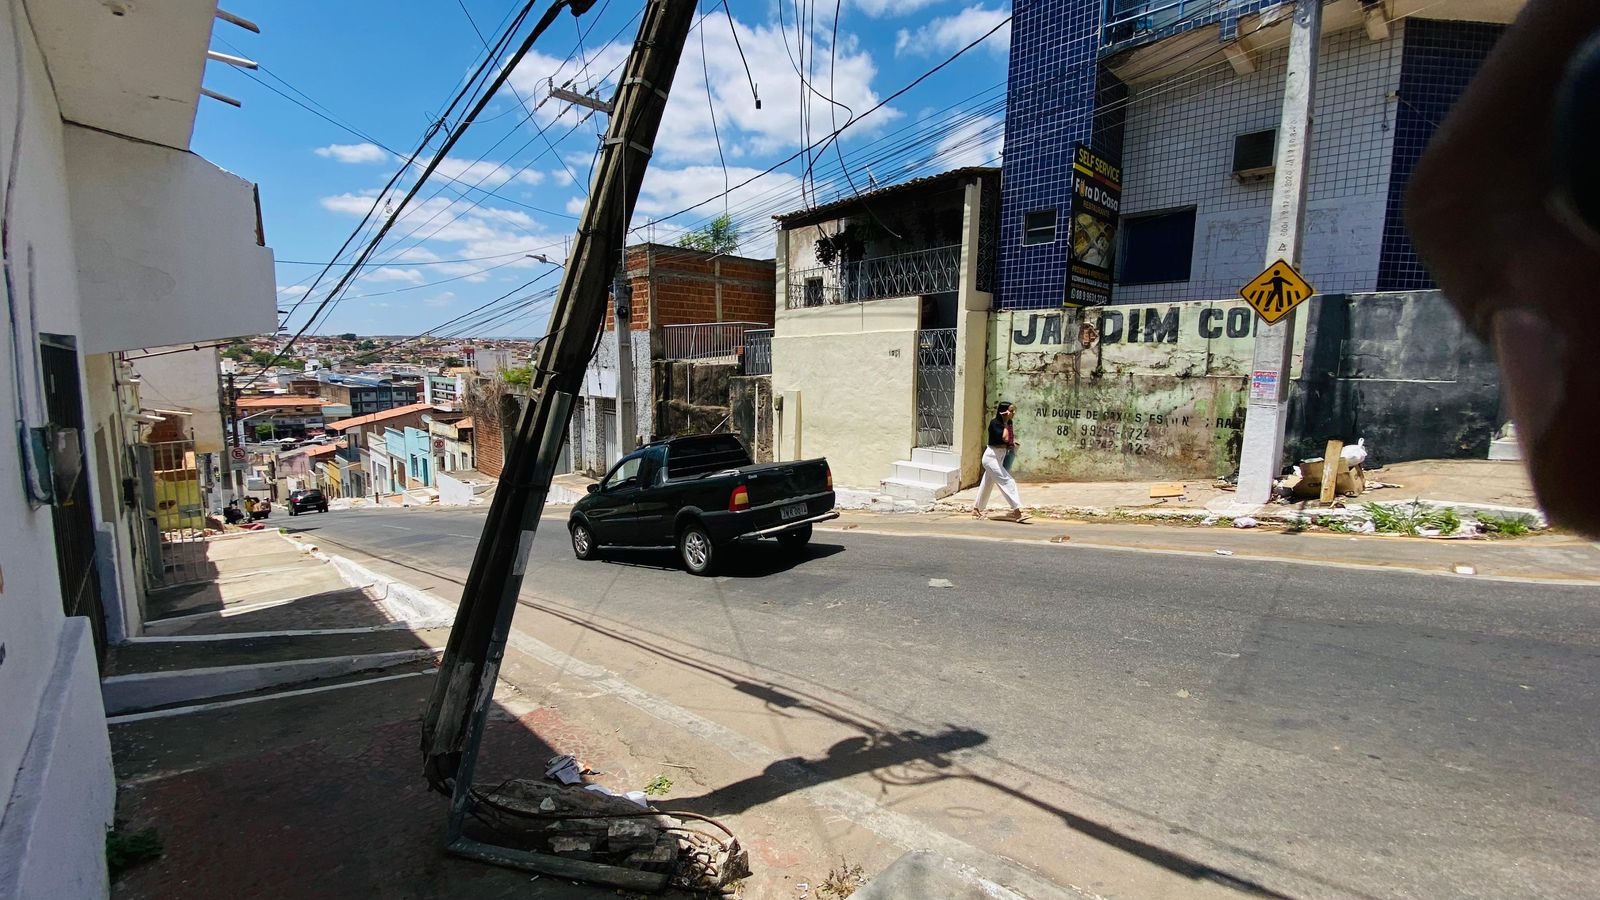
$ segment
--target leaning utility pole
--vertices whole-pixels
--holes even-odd
[[[695,9],[697,0],[649,0],[636,41],[619,84],[590,195],[577,231],[545,341],[538,356],[531,400],[521,413],[466,584],[424,721],[422,745],[425,775],[434,788],[452,796],[447,833],[448,850],[463,856],[550,872],[551,860],[538,854],[485,844],[462,835],[462,824],[475,802],[473,781],[476,759],[528,558],[571,411],[602,328],[608,291]]]
[[[1280,260],[1299,268],[1305,214],[1316,75],[1322,20],[1322,0],[1298,0],[1293,19],[1281,118],[1277,138],[1275,177],[1266,254],[1267,267]],[[1281,467],[1287,420],[1287,394],[1296,317],[1292,311],[1274,324],[1257,323],[1236,501],[1240,505],[1256,506],[1268,502]]]

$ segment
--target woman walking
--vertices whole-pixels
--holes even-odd
[[[974,517],[985,518],[985,511],[992,490],[997,487],[1011,509],[999,518],[1008,521],[1023,521],[1027,517],[1022,513],[1020,498],[1015,481],[1003,463],[1008,452],[1014,450],[1017,444],[1013,425],[1014,405],[1006,401],[1002,401],[997,404],[995,417],[989,422],[987,446],[982,455],[983,474],[975,504],[972,513]]]

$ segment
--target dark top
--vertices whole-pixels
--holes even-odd
[[[1006,433],[1007,427],[1006,419],[997,415],[990,422],[988,428],[988,446],[1000,448],[1010,448]]]

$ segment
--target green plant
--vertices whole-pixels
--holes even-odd
[[[533,368],[531,364],[524,366],[502,370],[500,374],[501,379],[507,384],[524,387],[529,386],[532,380]]]
[[[1352,534],[1356,533],[1360,530],[1361,522],[1343,518],[1328,518],[1323,520],[1325,527],[1330,531],[1342,534]]]
[[[688,249],[720,254],[731,253],[739,248],[739,229],[730,216],[724,212],[701,228],[686,232],[677,242],[678,246]]]
[[[1505,515],[1486,512],[1477,515],[1477,521],[1488,533],[1509,536],[1520,536],[1525,535],[1538,528],[1537,520],[1527,514]]]
[[[1451,507],[1434,508],[1417,501],[1388,505],[1373,503],[1364,504],[1363,509],[1371,519],[1377,531],[1415,536],[1426,530],[1432,530],[1444,534],[1452,534],[1459,530],[1461,523],[1460,515]]]
[[[132,867],[159,857],[164,849],[156,828],[150,827],[135,832],[125,833],[115,828],[108,828],[106,834],[106,857],[110,875],[114,877]]]
[[[651,796],[664,796],[671,790],[673,783],[670,778],[664,775],[658,775],[644,787],[644,793]]]

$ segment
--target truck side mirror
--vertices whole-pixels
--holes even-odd
[[[600,489],[600,485],[597,483],[592,483],[587,486],[587,493],[597,493]]]

